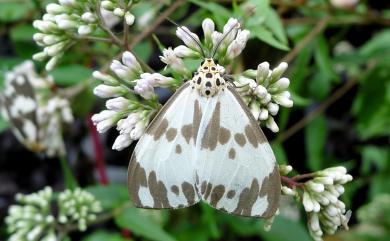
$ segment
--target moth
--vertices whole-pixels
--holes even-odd
[[[33,87],[28,77],[25,73],[7,73],[5,84],[5,88],[3,92],[0,96],[2,113],[5,118],[10,122],[12,130],[18,140],[28,149],[35,152],[43,152],[44,147],[40,140],[39,132],[40,132],[37,113],[38,105]]]
[[[212,57],[205,58],[192,79],[184,83],[167,102],[152,121],[136,146],[130,161],[128,171],[128,188],[132,200],[137,207],[159,209],[174,209],[187,207],[195,204],[202,200],[214,208],[232,214],[243,216],[268,218],[274,215],[278,208],[280,195],[280,178],[277,164],[272,149],[257,122],[231,82],[226,81]],[[213,57],[216,51],[215,47]]]

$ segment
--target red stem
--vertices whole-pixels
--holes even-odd
[[[101,144],[99,137],[99,135],[91,119],[91,115],[88,115],[87,120],[87,122],[90,134],[92,139],[94,150],[94,151],[96,162],[95,161],[97,172],[98,170],[99,180],[100,184],[105,185],[109,183],[106,171],[105,163],[104,158],[103,146]]]
[[[286,177],[288,176],[281,176],[281,181],[284,183],[290,188],[298,187],[303,189],[304,188],[304,184],[296,181],[295,182],[294,178]]]

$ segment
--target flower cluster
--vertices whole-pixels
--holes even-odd
[[[296,187],[300,187],[303,191],[302,200],[303,205],[308,215],[308,226],[310,233],[314,239],[320,241],[324,233],[331,235],[335,233],[340,225],[347,229],[351,212],[346,210],[345,204],[338,198],[344,193],[344,189],[343,185],[352,180],[352,176],[348,174],[346,168],[341,166],[326,169],[312,173],[309,180],[301,184],[296,183],[289,187],[285,186],[282,186],[282,194],[299,197]],[[287,173],[292,170],[291,166],[283,167],[284,173]]]
[[[288,66],[285,62],[280,63],[277,67],[272,70],[269,69],[269,62],[264,62],[259,64],[257,70],[246,70],[241,76],[235,76],[235,83],[238,88],[237,89],[250,108],[251,111],[255,118],[261,122],[265,122],[267,128],[274,132],[278,132],[279,129],[274,119],[278,112],[280,107],[281,106],[289,108],[293,106],[293,102],[290,97],[292,96],[288,90],[290,82],[289,78],[281,77],[286,70]]]
[[[58,219],[61,224],[72,223],[76,222],[80,231],[85,231],[87,227],[87,224],[95,220],[96,220],[96,214],[101,212],[102,208],[100,202],[96,200],[94,196],[91,194],[78,188],[73,191],[67,190],[59,194],[58,199],[59,211],[59,215]]]
[[[57,235],[57,225],[63,225],[70,224],[77,222],[80,231],[84,231],[88,223],[96,219],[96,214],[102,211],[100,203],[88,192],[78,189],[74,191],[66,190],[59,194],[57,201],[59,209],[59,214],[57,218],[52,212],[52,201],[56,198],[52,190],[49,186],[42,190],[28,195],[17,194],[16,199],[19,205],[14,205],[9,208],[8,215],[5,220],[7,227],[7,231],[11,234],[9,240],[12,241],[29,241],[33,240],[48,241],[54,241],[58,240]]]
[[[9,101],[2,101],[2,112],[4,117],[9,120],[15,128],[12,129],[19,140],[28,148],[34,151],[44,151],[49,156],[60,155],[64,154],[64,145],[62,137],[62,123],[69,123],[73,122],[73,117],[69,102],[68,100],[60,96],[55,90],[55,85],[51,76],[41,76],[36,73],[32,61],[26,61],[5,74],[5,78],[4,99],[9,94]],[[20,86],[22,80],[26,81],[25,86],[29,88]],[[21,121],[28,124],[20,126]],[[31,142],[35,142],[33,146]]]
[[[50,205],[53,195],[51,188],[48,187],[38,192],[28,195],[22,195],[20,194],[16,195],[16,199],[21,205],[12,205],[9,209],[9,213],[5,220],[7,226],[7,230],[11,235],[8,241],[17,241],[38,240],[38,238],[42,236],[41,240],[50,241],[57,241],[54,227],[55,221],[55,217],[51,214]]]
[[[133,140],[140,139],[151,119],[160,107],[154,89],[156,87],[169,87],[177,86],[177,81],[172,78],[164,76],[158,73],[144,73],[139,63],[133,54],[127,51],[123,53],[121,61],[115,60],[112,62],[110,67],[112,74],[108,74],[97,71],[93,73],[94,77],[104,83],[95,87],[94,94],[102,98],[108,98],[106,105],[107,109],[93,116],[92,119],[96,126],[98,131],[102,133],[116,125],[120,134],[116,139],[113,145],[113,149],[122,150],[131,144]]]
[[[173,49],[170,47],[167,49],[163,50],[163,56],[160,57],[162,61],[170,68],[172,72],[177,74],[183,78],[190,78],[191,74],[185,65],[183,59],[189,58],[213,57],[222,65],[227,64],[241,53],[245,47],[250,33],[248,30],[241,30],[240,25],[237,19],[230,18],[224,27],[222,32],[215,31],[215,24],[211,19],[207,18],[202,22],[202,26],[204,34],[204,40],[200,42],[200,38],[194,33],[184,26],[176,28],[176,35],[185,43]]]
[[[128,10],[133,2],[132,0],[118,1],[120,0],[105,0],[101,2],[101,7],[105,10],[120,18],[124,18],[127,25],[133,25],[135,19],[134,15],[129,12]]]
[[[36,54],[32,57],[36,60],[42,61],[49,58],[45,69],[50,70],[54,67],[65,51],[79,36],[83,36],[91,34],[97,28],[98,18],[95,6],[92,1],[84,0],[79,1],[73,0],[58,0],[58,3],[51,3],[46,6],[46,14],[44,14],[42,20],[35,20],[32,25],[40,31],[34,35],[34,39],[38,45],[44,47],[43,51]]]

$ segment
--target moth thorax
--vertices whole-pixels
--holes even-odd
[[[198,69],[198,71],[194,76],[191,83],[199,92],[201,96],[210,97],[211,97],[217,94],[220,90],[225,88],[225,81],[217,69],[217,67],[212,59],[206,59]]]

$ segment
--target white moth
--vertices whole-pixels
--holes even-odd
[[[213,207],[228,213],[244,216],[267,218],[273,216],[278,208],[281,188],[279,172],[272,149],[257,122],[244,102],[230,82],[226,82],[212,58],[206,58],[192,79],[182,85],[163,107],[151,123],[137,144],[130,161],[128,172],[128,184],[130,196],[137,207],[158,209],[167,208],[175,209],[191,206],[202,200],[206,202]]]
[[[19,141],[30,150],[36,152],[40,152],[44,150],[43,144],[40,140],[38,118],[36,114],[38,106],[33,88],[26,74],[18,74],[10,74],[6,79],[4,92],[0,96],[2,113],[5,118],[9,120],[13,132]]]

